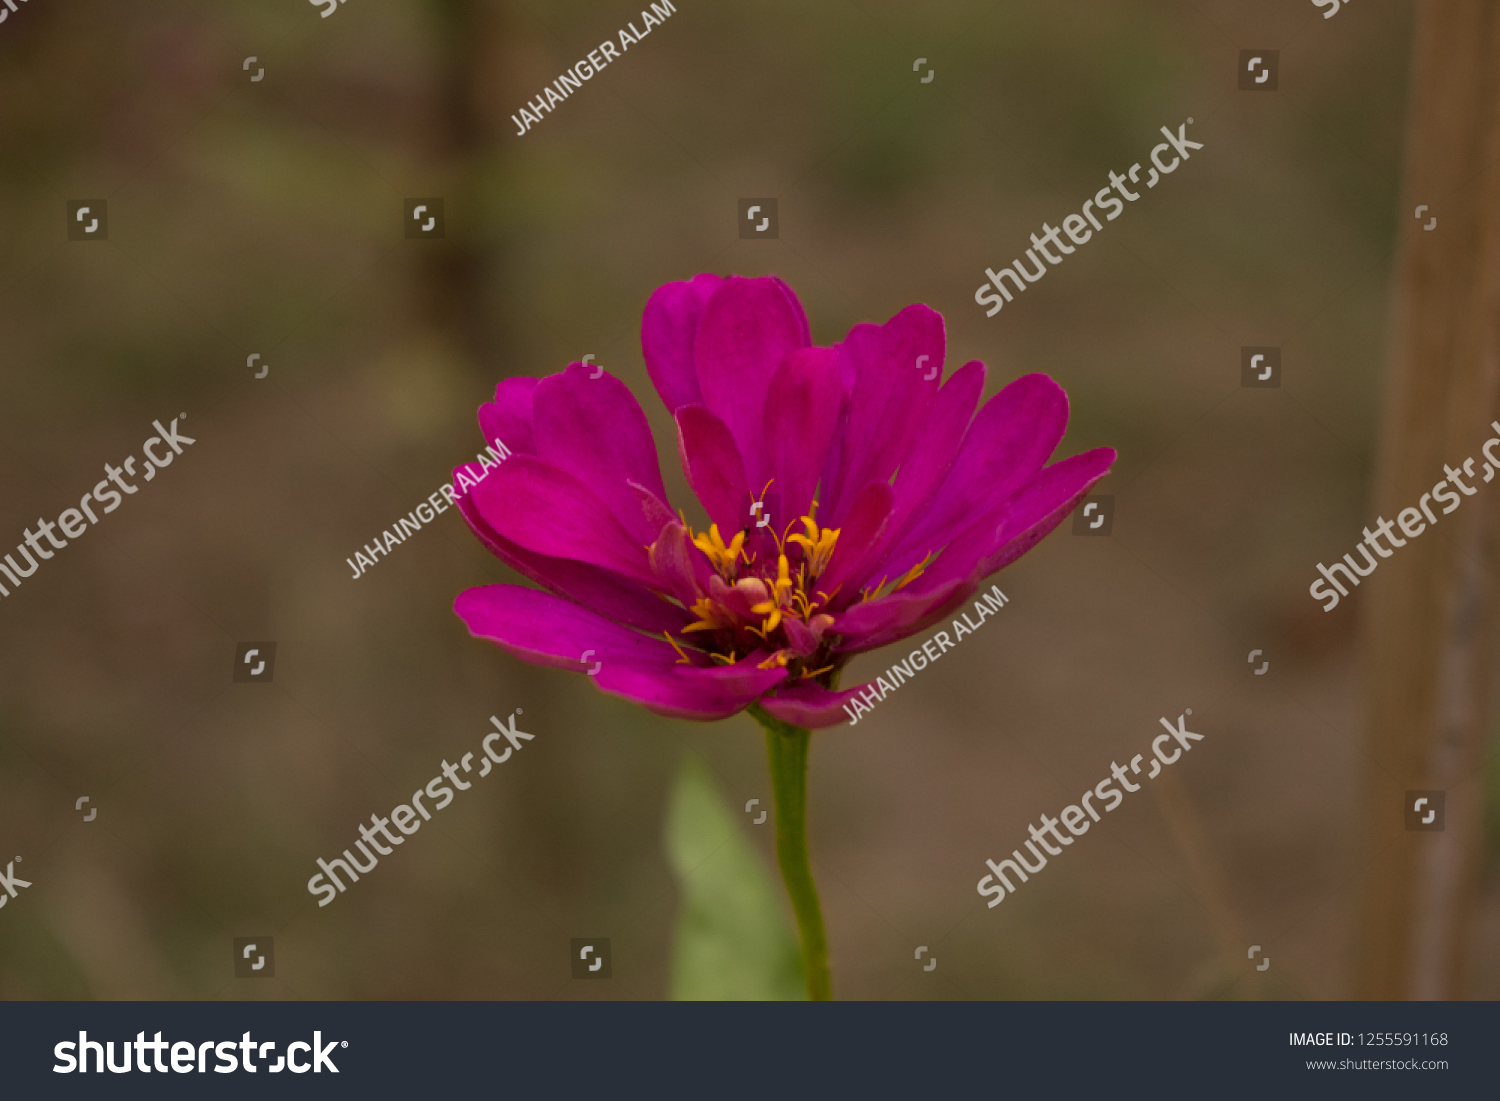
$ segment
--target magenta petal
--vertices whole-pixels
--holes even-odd
[[[862,685],[843,691],[831,691],[811,682],[804,681],[760,699],[760,705],[776,718],[794,725],[810,729],[825,728],[849,721],[849,714],[843,710],[845,704],[869,690],[874,685]]]
[[[788,284],[775,275],[765,277],[780,290],[788,302],[794,313],[800,321],[801,333],[798,347],[804,347],[811,345],[812,341],[810,325],[796,292]]]
[[[629,482],[633,481],[664,500],[666,496],[653,439],[644,413],[627,386],[611,375],[580,363],[573,363],[565,372],[547,377],[536,386],[533,402],[533,428],[538,458],[582,481],[599,497],[638,543],[651,543],[661,527],[650,525]]]
[[[686,529],[675,521],[665,525],[650,552],[650,564],[661,586],[690,608],[699,598],[701,588],[697,563],[707,564],[705,557],[689,542]]]
[[[921,575],[902,590],[917,596],[935,591],[955,582],[966,581],[976,582],[981,575],[980,565],[996,546],[996,532],[1006,508],[1002,503],[950,539],[934,562],[927,567]]]
[[[987,576],[1019,557],[1058,526],[1094,484],[1106,475],[1117,456],[1115,449],[1106,447],[1076,455],[1051,465],[1012,498],[995,533],[994,547],[981,566],[980,577]]]
[[[691,486],[713,522],[719,526],[723,538],[728,541],[741,526],[743,502],[750,492],[741,454],[729,429],[722,420],[702,406],[690,405],[677,410],[676,416],[682,465]]]
[[[968,578],[959,578],[947,582],[931,590],[916,592],[905,589],[878,599],[859,604],[838,615],[831,631],[845,637],[838,651],[845,654],[874,649],[922,630],[943,617],[975,590],[975,583]]]
[[[506,460],[473,489],[472,495],[480,515],[497,533],[527,549],[554,557],[571,558],[616,571],[649,584],[653,580],[644,546],[623,527],[603,501],[578,478],[533,456],[516,455]]]
[[[649,529],[659,534],[662,528],[678,519],[664,498],[647,489],[634,481],[628,481],[628,486]]]
[[[813,630],[794,615],[785,617],[782,621],[791,649],[803,657],[808,657],[815,653],[821,641]]]
[[[764,451],[764,413],[767,393],[773,373],[787,354],[805,345],[806,320],[799,304],[786,286],[771,278],[749,279],[731,276],[709,301],[697,330],[694,361],[705,406],[727,424],[742,456],[748,481],[758,489],[770,477]]]
[[[678,664],[675,671],[695,682],[712,686],[719,691],[746,695],[752,698],[761,695],[785,679],[786,670],[779,666],[761,669],[761,664],[772,654],[761,648],[728,665],[717,664],[693,669]]]
[[[505,380],[498,384],[494,402],[479,406],[478,420],[486,441],[502,440],[508,451],[517,454],[536,454],[532,426],[533,395],[539,379],[523,376]]]
[[[658,287],[649,300],[645,309],[641,332],[642,349],[648,373],[669,412],[674,412],[684,404],[703,404],[694,358],[696,335],[705,307],[724,280],[716,275],[703,273],[688,281],[668,283]]]
[[[926,420],[939,389],[945,350],[945,336],[941,316],[923,304],[906,307],[883,326],[857,325],[837,348],[840,356],[853,365],[854,377],[841,465],[825,505],[827,521],[837,528],[853,493],[870,481],[888,481],[906,456]]]
[[[712,600],[721,605],[742,622],[757,623],[762,619],[751,611],[752,606],[764,597],[763,589],[758,591],[754,600],[744,590],[749,584],[742,580],[736,586],[730,587],[715,573],[710,573],[707,584],[707,592]]]
[[[864,582],[880,544],[880,535],[890,516],[894,494],[892,487],[884,482],[873,482],[866,485],[856,496],[842,524],[835,551],[829,566],[816,582],[816,591],[827,593],[831,599],[828,604],[834,608],[846,607],[858,598],[858,586]]]
[[[1104,476],[1115,457],[1113,449],[1101,448],[1052,464],[1006,500],[952,538],[934,564],[908,588],[917,593],[933,590],[954,580],[978,581],[1013,561],[1054,530],[1095,482]]]
[[[516,657],[529,662],[585,673],[596,663],[671,670],[679,655],[665,640],[646,636],[610,621],[567,600],[536,590],[510,585],[490,585],[466,590],[455,599],[454,609],[474,636],[491,640]]]
[[[869,571],[874,575],[901,576],[919,560],[921,555],[909,555],[898,562],[887,557],[890,550],[903,544],[904,536],[918,524],[932,505],[935,492],[945,479],[960,448],[983,388],[986,370],[981,362],[972,361],[954,373],[938,394],[931,412],[904,460],[894,482],[895,498],[892,515],[881,536],[880,546],[872,551],[876,563]]]
[[[1065,392],[1050,377],[1034,373],[1012,382],[986,404],[972,424],[946,479],[934,495],[931,507],[900,541],[888,561],[892,569],[903,569],[944,545],[977,518],[986,515],[1039,472],[1065,432],[1069,411]]]
[[[986,374],[984,363],[971,361],[953,374],[938,393],[930,414],[904,459],[894,483],[896,497],[892,520],[887,535],[899,539],[902,533],[933,501],[933,495],[946,478],[959,451],[983,390]]]
[[[787,676],[785,668],[759,670],[748,658],[734,666],[695,669],[680,664],[669,671],[650,670],[624,664],[606,665],[595,679],[599,689],[646,706],[654,712],[670,717],[707,721],[725,718],[743,709]]]
[[[458,500],[457,507],[474,532],[495,555],[517,572],[562,597],[596,611],[610,619],[648,632],[679,631],[692,619],[683,610],[668,603],[650,589],[614,571],[567,558],[545,556],[525,549],[497,533],[479,514],[470,495]]]
[[[833,349],[810,347],[793,352],[784,359],[771,379],[765,411],[765,447],[773,480],[772,491],[779,491],[783,513],[772,521],[778,530],[808,513],[838,417],[843,398],[836,353]]]

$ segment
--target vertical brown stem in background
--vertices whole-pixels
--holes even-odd
[[[495,332],[484,307],[489,268],[481,232],[483,182],[478,177],[494,139],[483,104],[488,92],[485,74],[497,55],[503,7],[474,0],[444,0],[435,7],[440,26],[436,96],[437,117],[422,138],[434,163],[432,178],[441,181],[447,224],[445,239],[424,250],[418,287],[423,319],[467,357],[469,370],[493,385],[497,355]]]
[[[512,52],[517,51],[507,4],[487,0],[432,0],[435,70],[427,125],[416,140],[428,184],[408,194],[440,194],[445,197],[446,235],[442,241],[422,242],[415,249],[413,290],[416,320],[441,341],[444,350],[460,357],[471,388],[462,417],[466,440],[480,441],[472,409],[493,394],[496,382],[511,375],[541,373],[542,364],[513,364],[506,353],[507,339],[488,304],[502,271],[505,242],[489,230],[485,195],[503,191],[504,162],[497,150],[515,130],[509,127],[506,105],[520,97]],[[527,847],[524,875],[533,888],[548,897],[576,904],[588,894],[590,878],[581,870],[589,865],[586,819],[577,791],[576,760],[560,755],[539,755],[525,775],[517,777],[509,813],[529,824],[535,842]]]
[[[1449,468],[1473,456],[1478,493],[1399,550],[1352,597],[1365,599],[1372,757],[1365,793],[1365,863],[1356,994],[1367,999],[1432,999],[1461,997],[1465,947],[1480,866],[1483,810],[1482,754],[1490,713],[1497,606],[1493,577],[1499,547],[1500,481],[1482,482],[1481,444],[1497,434],[1487,426],[1500,415],[1500,81],[1500,5],[1490,0],[1428,0],[1419,3],[1402,209],[1393,348],[1378,477],[1379,514],[1390,521],[1430,490]],[[1416,788],[1446,791],[1446,831],[1410,832],[1404,826],[1405,792]],[[1419,223],[1413,214],[1418,203],[1429,206]],[[1439,222],[1432,232],[1421,228],[1434,215]]]

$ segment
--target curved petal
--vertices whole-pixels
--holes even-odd
[[[816,590],[828,593],[830,608],[846,607],[856,598],[858,586],[865,581],[873,564],[872,553],[878,549],[880,536],[890,516],[894,494],[892,487],[884,482],[871,482],[857,494],[839,532],[838,542],[829,566],[816,582]]]
[[[789,289],[775,279],[730,277],[713,295],[705,309],[696,333],[695,366],[705,406],[727,424],[742,456],[748,481],[758,487],[770,477],[764,451],[764,414],[766,395],[773,373],[787,354],[805,345],[806,317]]]
[[[953,374],[939,392],[929,415],[904,459],[893,484],[895,499],[892,520],[885,535],[894,543],[932,504],[933,496],[946,478],[959,451],[983,390],[986,376],[985,364],[972,360]]]
[[[801,332],[799,346],[804,347],[812,344],[810,325],[796,292],[786,282],[774,275],[765,277],[782,292],[792,309],[796,317],[800,320]]]
[[[960,451],[928,510],[901,540],[889,560],[892,569],[901,570],[948,543],[977,516],[985,516],[1038,473],[1059,442],[1067,425],[1068,405],[1065,391],[1046,375],[1031,374],[1012,382],[986,404],[969,428]]]
[[[693,618],[684,609],[676,607],[643,585],[616,572],[568,558],[546,556],[523,548],[496,532],[479,513],[471,497],[459,498],[457,507],[474,532],[495,555],[523,576],[545,587],[553,593],[598,612],[610,619],[648,632],[679,631]]]
[[[491,640],[513,655],[528,662],[585,673],[596,664],[671,670],[679,655],[665,640],[644,635],[608,620],[565,599],[541,591],[511,585],[489,585],[466,590],[455,599],[454,610],[475,637]]]
[[[843,398],[836,352],[829,348],[808,347],[789,354],[775,371],[768,390],[765,412],[765,446],[774,488],[778,489],[783,511],[772,523],[779,530],[808,512],[838,418]]]
[[[656,713],[670,717],[707,721],[725,718],[743,709],[787,676],[785,668],[759,670],[753,662],[765,656],[759,653],[732,666],[693,669],[679,664],[666,672],[622,664],[602,669],[594,681],[601,690],[641,704]]]
[[[954,579],[978,581],[1018,558],[1058,526],[1093,484],[1107,474],[1116,454],[1112,448],[1100,448],[1050,465],[1013,495],[956,535],[929,569],[909,586],[909,590],[917,593],[934,590]]]
[[[642,349],[648,373],[669,412],[674,412],[684,404],[703,404],[694,358],[695,339],[700,321],[709,300],[724,282],[720,276],[703,273],[688,281],[667,283],[657,288],[649,299],[644,312],[641,334]]]
[[[681,461],[690,485],[711,519],[728,538],[741,527],[743,502],[750,492],[741,454],[729,429],[721,419],[702,406],[690,405],[676,411]]]
[[[513,454],[536,454],[532,426],[532,405],[535,388],[541,380],[527,375],[504,380],[497,385],[494,401],[481,405],[478,410],[478,420],[486,441],[501,440]]]
[[[829,631],[844,637],[837,650],[841,654],[856,653],[880,647],[920,631],[941,619],[976,589],[975,581],[960,577],[927,592],[899,591],[878,599],[859,604],[839,615]]]
[[[854,378],[839,470],[835,471],[825,501],[827,522],[838,527],[854,493],[871,481],[888,481],[906,457],[929,415],[940,385],[946,340],[941,315],[918,303],[903,309],[882,326],[863,324],[855,326],[837,348],[840,357],[851,365]]]
[[[648,530],[659,534],[666,525],[675,522],[677,518],[663,495],[659,495],[631,479],[626,483],[634,498]]]
[[[794,615],[782,618],[782,626],[786,634],[790,649],[802,657],[810,657],[816,652],[821,642],[821,637],[810,627]]]
[[[862,685],[843,691],[832,691],[813,683],[804,681],[761,699],[759,704],[775,717],[791,724],[810,729],[825,728],[849,721],[848,713],[843,710],[844,705],[874,685]]]
[[[553,557],[570,558],[613,570],[648,584],[653,581],[645,547],[631,536],[606,505],[587,485],[572,475],[533,456],[514,455],[494,470],[470,492],[480,516],[499,534],[529,550]]]
[[[995,548],[997,530],[1009,504],[1003,502],[953,537],[921,575],[905,587],[902,591],[917,595],[937,591],[952,583],[967,580],[977,583],[982,562]]]
[[[674,520],[666,525],[649,552],[650,563],[660,586],[677,597],[687,607],[693,606],[707,587],[714,573],[705,556],[689,542],[686,528]]]
[[[891,561],[889,551],[902,545],[906,533],[923,520],[924,514],[932,505],[933,496],[948,474],[961,445],[982,391],[986,372],[982,362],[972,361],[953,374],[938,394],[930,414],[905,458],[894,482],[895,498],[891,517],[872,552],[871,576],[901,576],[920,558]]]
[[[534,391],[532,421],[537,457],[583,482],[599,497],[637,542],[650,543],[661,529],[649,523],[629,482],[638,483],[662,500],[666,497],[655,446],[645,415],[628,387],[607,372],[574,362],[564,372],[542,379]]]
[[[1117,456],[1116,449],[1105,447],[1076,455],[1051,465],[1013,497],[995,533],[995,546],[980,567],[979,577],[987,576],[1013,561],[1057,527],[1095,483],[1106,475]]]

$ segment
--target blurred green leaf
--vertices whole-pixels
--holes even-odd
[[[799,951],[781,902],[766,869],[716,789],[706,766],[695,755],[685,757],[671,800],[664,837],[668,860],[681,889],[682,901],[673,950],[671,996],[677,1000],[806,1000]]]

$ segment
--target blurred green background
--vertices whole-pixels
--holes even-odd
[[[702,518],[680,474],[673,431],[640,362],[639,313],[654,286],[704,271],[781,275],[800,293],[819,344],[920,300],[947,317],[950,371],[971,358],[989,364],[988,394],[1027,371],[1047,371],[1070,392],[1073,421],[1058,456],[1105,444],[1119,448],[1113,536],[1074,539],[1068,524],[997,579],[1012,604],[860,724],[814,737],[809,828],[842,998],[1322,998],[1348,993],[1361,724],[1352,610],[1327,615],[1305,594],[1313,568],[1364,523],[1384,361],[1411,24],[1410,4],[1353,6],[1328,22],[1305,0],[750,3],[692,0],[520,138],[508,116],[640,12],[614,3],[348,0],[327,20],[305,2],[30,0],[0,30],[0,529],[15,533],[65,508],[174,415],[198,443],[0,604],[0,855],[34,883],[0,913],[0,996],[8,998],[656,998],[667,996],[679,892],[661,836],[683,750],[699,753],[731,809],[770,796],[759,729],[745,716],[711,726],[664,720],[594,691],[586,677],[528,667],[467,635],[450,602],[466,586],[514,579],[449,512],[355,582],[345,562],[483,445],[473,413],[502,377],[551,373],[588,353],[631,385],[652,421],[673,501]],[[974,891],[985,867],[1190,706],[1205,743],[994,911]],[[537,739],[324,910],[303,886],[316,867],[518,707]],[[1045,221],[1055,225],[1187,119],[1204,149],[992,320],[972,300],[985,268],[1009,263]],[[1474,993],[1500,993],[1494,874],[1481,901]],[[276,978],[233,980],[231,938],[275,935]],[[277,640],[272,686],[230,683],[237,641]],[[66,241],[65,201],[108,198],[108,243]],[[1279,92],[1236,92],[1238,51],[1280,49]],[[1239,388],[1241,345],[1283,348],[1281,389]],[[613,979],[571,980],[569,938],[610,936]],[[779,240],[738,239],[739,197],[778,197]],[[405,240],[402,201],[443,196],[445,240]],[[738,825],[771,868],[770,826]],[[889,666],[879,653],[856,663],[844,682]],[[1264,974],[1245,963],[1250,942],[1275,961]],[[1270,675],[1251,676],[1248,650],[1264,650]]]

